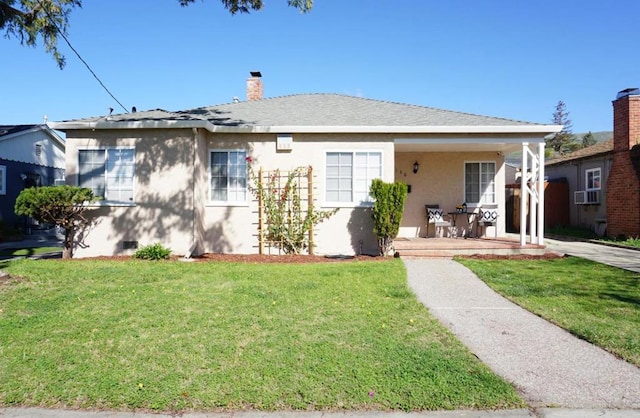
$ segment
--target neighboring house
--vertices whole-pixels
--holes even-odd
[[[377,253],[377,241],[372,232],[371,205],[368,189],[372,178],[403,181],[412,187],[406,205],[400,233],[404,237],[426,237],[425,204],[438,204],[447,212],[464,201],[475,212],[483,204],[497,204],[500,215],[496,226],[486,230],[487,236],[504,235],[504,155],[515,150],[524,153],[523,165],[532,164],[536,174],[542,171],[544,162],[544,136],[559,131],[560,127],[333,94],[303,94],[263,99],[261,74],[253,72],[247,83],[248,101],[176,112],[156,110],[53,123],[52,127],[67,133],[67,183],[91,187],[104,198],[93,211],[95,225],[85,234],[75,253],[78,257],[97,255],[130,253],[132,247],[158,242],[170,247],[176,254],[212,252],[219,253],[258,253],[258,206],[248,189],[246,157],[251,157],[254,167],[288,170],[301,166],[313,166],[315,206],[320,209],[339,208],[337,214],[315,228],[316,254]],[[541,228],[534,228],[530,242],[542,243]],[[542,225],[543,213],[538,210],[538,221]],[[534,188],[542,187],[537,179],[533,179]],[[523,231],[520,242],[525,243],[526,235]]]
[[[613,138],[557,158],[547,161],[545,171],[549,181],[560,181],[564,179],[568,184],[569,194],[569,206],[563,209],[569,212],[569,225],[590,229],[603,236],[607,225],[606,219],[607,213],[607,182],[613,158]]]
[[[616,238],[621,237],[640,237],[640,89],[636,88],[621,90],[613,102],[613,118],[614,132],[613,161],[607,183],[607,236]]]
[[[571,199],[570,210],[571,225],[589,227],[599,234],[611,237],[640,237],[640,89],[630,88],[619,92],[613,103],[613,139],[580,150],[558,159],[547,161],[546,172],[549,178],[566,178],[570,186]]]
[[[46,125],[0,125],[0,217],[6,226],[25,227],[28,219],[15,215],[14,208],[16,198],[24,188],[34,186],[54,185],[56,180],[63,181],[65,164],[65,142],[60,136]]]

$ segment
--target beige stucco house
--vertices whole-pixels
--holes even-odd
[[[315,241],[317,254],[377,253],[376,240],[372,233],[371,206],[368,190],[371,179],[378,177],[386,181],[400,180],[411,186],[400,234],[406,237],[426,237],[425,204],[436,203],[446,211],[465,201],[471,212],[486,203],[496,203],[501,211],[496,231],[487,231],[491,236],[504,234],[504,156],[514,150],[523,150],[523,167],[532,167],[534,175],[524,183],[538,207],[537,197],[544,168],[544,137],[560,127],[334,94],[303,94],[263,99],[260,73],[252,73],[247,85],[248,100],[178,112],[156,110],[53,123],[52,127],[67,132],[66,183],[91,187],[104,198],[92,212],[96,223],[84,235],[75,250],[76,257],[130,253],[135,246],[159,242],[171,248],[177,254],[213,252],[218,253],[254,253],[258,251],[257,228],[257,205],[247,188],[247,156],[258,168],[287,170],[302,166],[313,166],[315,206],[321,209],[340,207],[338,213],[317,227]],[[542,229],[533,228],[529,241],[542,244]],[[534,211],[534,225],[542,225],[543,213]]]

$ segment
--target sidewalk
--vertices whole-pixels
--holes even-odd
[[[640,416],[640,368],[618,359],[603,350],[575,337],[558,327],[508,301],[493,291],[467,268],[452,260],[422,259],[405,259],[409,285],[422,303],[472,351],[478,358],[495,372],[516,386],[529,405],[535,408],[548,407],[599,409],[636,409],[631,416]]]
[[[62,239],[51,232],[50,234],[26,236],[26,238],[19,241],[12,241],[0,242],[0,250],[9,249],[23,249],[41,247],[60,247],[59,251],[44,253],[31,257],[40,258],[53,257],[57,256],[60,257],[62,252]],[[3,257],[5,258],[0,258],[0,260],[5,259],[3,260],[14,258],[12,257]],[[21,256],[15,258],[25,258]]]

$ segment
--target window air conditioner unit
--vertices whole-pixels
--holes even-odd
[[[599,204],[600,202],[599,195],[600,197],[600,190],[592,190],[588,191],[574,191],[574,203],[578,205],[581,204]]]
[[[64,179],[55,179],[54,181],[54,185],[57,186],[61,186],[66,184],[66,180]]]

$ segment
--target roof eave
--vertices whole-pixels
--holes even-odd
[[[102,120],[90,122],[75,121],[69,122],[52,122],[48,124],[51,128],[63,131],[71,130],[120,129],[161,129],[202,128],[214,133],[366,133],[447,134],[534,134],[545,135],[558,132],[562,129],[562,125],[530,125],[464,126],[459,125],[449,126],[329,126],[274,125],[276,126],[258,125],[230,126],[226,125],[215,125],[205,120],[179,120],[133,121],[127,122]]]
[[[609,150],[596,153],[583,156],[579,156],[577,157],[564,159],[560,158],[556,160],[549,160],[545,162],[545,166],[552,166],[559,165],[565,163],[573,163],[585,160],[589,160],[594,159],[605,157],[613,154],[613,150]]]
[[[35,132],[42,131],[50,137],[53,141],[57,142],[59,146],[63,149],[66,147],[65,142],[47,123],[43,125],[34,125],[31,128],[23,130],[1,137],[0,141],[11,140],[21,136],[27,135]]]
[[[101,120],[92,122],[84,121],[54,122],[47,123],[51,128],[62,131],[75,130],[90,130],[103,129],[107,130],[116,129],[171,129],[194,128],[201,128],[210,129],[213,125],[209,122],[205,120],[177,120],[133,121],[117,121]]]

